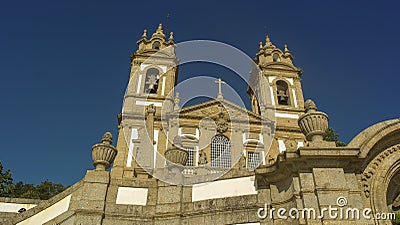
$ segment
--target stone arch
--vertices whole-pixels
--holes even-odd
[[[145,93],[156,94],[158,93],[159,83],[159,82],[162,72],[160,69],[154,66],[152,66],[147,68],[146,67],[145,74],[144,87],[144,91]]]
[[[283,80],[279,80],[275,82],[276,86],[276,91],[277,101],[278,105],[284,105],[291,106],[290,87],[289,83]]]
[[[152,49],[156,50],[160,50],[161,46],[161,45],[160,41],[157,41],[157,40],[153,42],[152,45]]]
[[[394,210],[388,207],[393,204],[399,194],[400,196],[400,189],[393,189],[389,190],[389,187],[393,187],[393,181],[398,180],[400,176],[400,144],[397,144],[386,149],[382,151],[372,160],[368,164],[364,170],[362,174],[362,184],[365,197],[369,203],[372,210],[373,214],[378,213],[386,213],[391,212]],[[375,221],[379,224],[385,224],[385,221]]]
[[[226,168],[231,168],[232,164],[231,157],[231,143],[228,137],[224,135],[218,134],[211,138],[211,166],[213,167]]]
[[[278,106],[285,106],[289,107],[294,106],[294,97],[292,94],[292,90],[294,87],[289,80],[284,77],[278,76],[271,82],[271,85],[273,93],[271,93],[275,103]],[[287,90],[288,104],[286,105],[279,104],[278,90],[278,86],[279,82],[284,82],[287,86]]]
[[[400,189],[393,188],[395,184],[400,182],[400,119],[394,119],[392,120],[384,121],[371,126],[366,129],[359,134],[349,143],[347,147],[359,149],[359,158],[363,160],[360,167],[361,175],[361,183],[363,191],[363,196],[368,206],[372,209],[372,213],[383,213],[392,212],[392,206],[400,193]],[[384,224],[388,222],[384,220],[377,220],[375,224]]]
[[[364,159],[367,164],[383,150],[389,147],[400,143],[399,136],[400,138],[400,119],[392,119],[394,120],[389,120],[378,123],[369,127],[360,133],[355,137],[352,140],[348,145],[348,147],[356,148],[360,149],[359,157]],[[366,165],[364,162],[364,169]]]

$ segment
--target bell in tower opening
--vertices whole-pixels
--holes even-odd
[[[289,105],[288,85],[286,82],[285,82],[280,80],[276,82],[277,90],[277,96],[279,105]]]
[[[154,68],[151,68],[147,71],[146,76],[145,87],[145,91],[146,93],[157,94],[159,78],[160,77],[159,72],[158,70]]]

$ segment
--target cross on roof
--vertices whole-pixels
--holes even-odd
[[[222,91],[222,84],[226,84],[225,82],[220,79],[222,78],[218,78],[218,79],[213,82],[217,84],[218,84],[218,93],[217,98],[223,98]]]

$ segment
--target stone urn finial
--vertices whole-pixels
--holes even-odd
[[[317,109],[316,105],[314,101],[310,99],[308,99],[305,103],[305,107],[306,113],[311,112],[316,112],[317,110]]]
[[[181,137],[177,136],[176,136],[173,141],[174,142],[171,148],[167,149],[165,153],[165,157],[168,161],[167,160],[167,165],[169,165],[171,163],[184,166],[186,164],[188,157],[189,154],[188,151],[183,148],[182,147],[182,142]]]
[[[305,114],[300,117],[298,121],[298,125],[308,141],[323,141],[324,138],[326,134],[326,131],[328,127],[328,117],[325,113],[318,111],[316,105],[313,101],[309,99],[305,103]]]
[[[111,164],[114,160],[117,154],[117,150],[112,144],[112,135],[110,132],[106,132],[103,136],[101,142],[92,146],[92,153],[93,165],[95,166],[96,170],[103,171],[104,171],[109,168]]]

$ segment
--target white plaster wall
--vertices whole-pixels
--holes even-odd
[[[296,114],[282,113],[280,113],[276,112],[275,115],[277,117],[284,118],[288,118],[297,119],[300,117]]]
[[[275,106],[275,102],[274,93],[272,86],[270,86],[270,89],[271,103],[274,107]]]
[[[68,195],[68,196],[64,198],[56,203],[38,213],[32,216],[27,219],[16,224],[19,225],[38,225],[46,223],[46,222],[51,220],[65,212],[68,211],[69,205],[71,199],[71,195]]]
[[[0,212],[13,212],[15,213],[22,208],[25,208],[27,210],[32,208],[36,206],[36,204],[29,204],[11,203],[6,203],[0,202]]]
[[[292,85],[293,85],[293,78],[284,78]]]
[[[269,76],[268,79],[269,83],[272,83],[276,78],[276,76]]]
[[[162,91],[161,95],[165,95],[165,88],[166,78],[167,77],[163,76],[162,83]]]
[[[131,205],[143,205],[143,206],[147,204],[148,189],[146,188],[142,188],[122,187],[118,187],[117,197],[116,200],[116,204]]]
[[[145,68],[149,66],[154,66],[151,64],[142,63],[140,66],[140,69],[142,72]],[[164,74],[167,70],[167,66],[161,65],[157,65],[160,69],[161,67],[161,69]]]
[[[127,163],[126,165],[127,167],[131,167],[132,166],[133,154],[134,145],[133,140],[139,139],[138,138],[138,129],[136,128],[132,128],[131,133],[131,137],[129,141],[129,146],[127,159]]]
[[[278,140],[279,150],[281,154],[283,152],[286,151],[286,147],[283,140]]]
[[[137,89],[137,94],[141,93],[140,92],[142,79],[142,75],[139,75]]]
[[[304,145],[304,143],[302,142],[298,142],[297,148],[303,147]]]
[[[244,177],[232,179],[221,180],[193,185],[192,188],[192,202],[203,200],[221,198],[238,196],[249,195],[253,195],[257,194],[254,184],[254,175],[249,177]]]
[[[296,108],[298,107],[296,93],[294,87],[292,90],[294,104]]]
[[[136,105],[138,105],[147,106],[153,104],[154,106],[161,107],[162,105],[162,103],[160,102],[142,101],[138,100],[136,101]]]
[[[157,130],[155,129],[153,134],[154,136],[154,140],[156,140],[155,144],[153,146],[153,168],[157,167],[156,166],[156,160],[157,154],[158,142],[159,142],[158,138],[159,134],[159,130]]]

